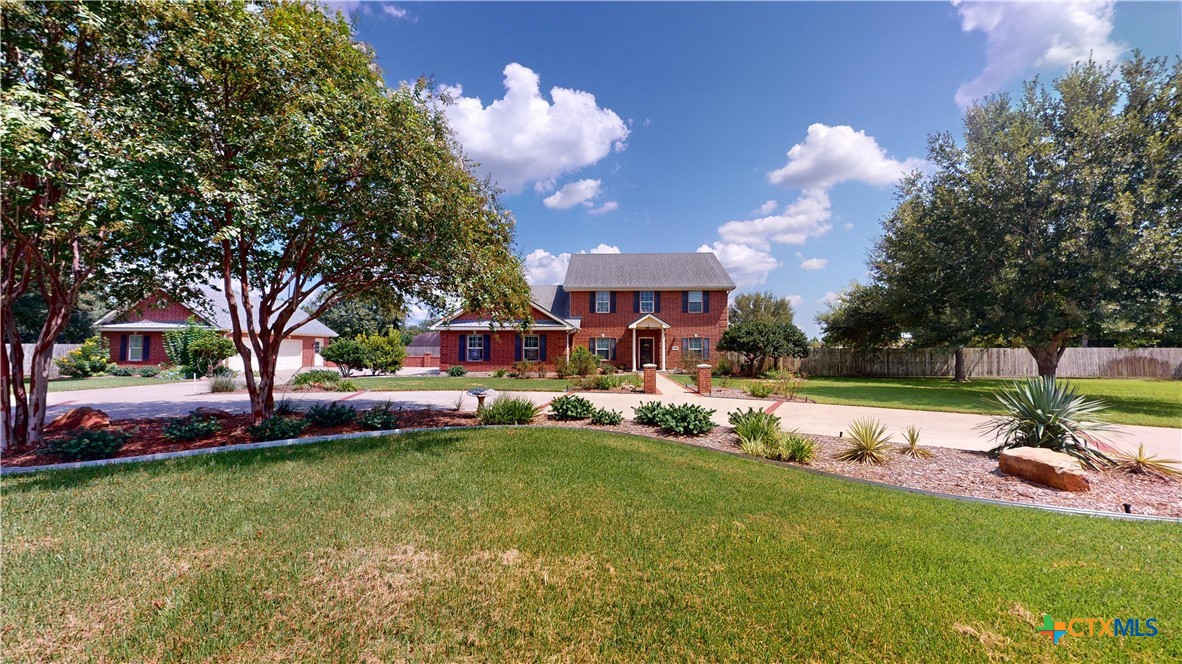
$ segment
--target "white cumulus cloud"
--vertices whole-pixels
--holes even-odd
[[[794,309],[799,307],[803,304],[804,300],[803,296],[798,294],[791,294],[786,296],[789,302]]]
[[[762,204],[753,214],[762,215],[767,215],[774,211],[778,205],[777,200],[771,199]]]
[[[1091,57],[1100,62],[1117,60],[1125,46],[1110,39],[1114,24],[1115,1],[1085,2],[985,2],[953,0],[961,19],[961,27],[965,32],[980,31],[986,35],[986,67],[976,78],[961,85],[955,95],[956,102],[964,109],[976,99],[997,91],[1010,82],[1041,67],[1064,67]]]
[[[890,157],[874,138],[847,125],[830,126],[820,123],[814,123],[808,127],[805,142],[794,145],[787,153],[788,161],[786,165],[768,173],[767,180],[773,184],[804,189],[828,189],[837,184],[849,181],[859,181],[875,185],[893,185],[906,173],[926,166],[927,161],[917,158],[910,158],[900,161]]]
[[[583,203],[590,205],[590,201],[599,195],[601,188],[601,181],[594,179],[584,179],[568,183],[559,190],[542,201],[547,208],[564,210]]]
[[[830,230],[831,226],[828,222],[832,214],[828,194],[822,189],[805,190],[801,196],[778,214],[750,220],[730,221],[719,227],[719,234],[723,242],[735,245],[747,245],[764,250],[768,249],[771,242],[786,244],[803,244],[807,239],[822,235]]]
[[[817,301],[820,303],[830,305],[836,304],[841,298],[840,294],[834,291],[828,291]]]
[[[800,268],[803,270],[817,270],[825,268],[829,262],[828,259],[818,257],[806,259],[800,252],[796,252],[797,257],[801,260]]]
[[[713,252],[740,289],[765,283],[768,273],[782,265],[769,253],[747,245],[722,242],[715,242],[711,244],[704,244],[697,249],[698,252]]]
[[[607,201],[600,206],[587,211],[589,215],[597,216],[617,210],[619,207],[618,201],[610,200],[612,201]]]
[[[580,252],[580,253],[603,254],[619,254],[621,251],[618,246],[613,246],[602,243],[588,252]]]
[[[385,14],[397,19],[403,19],[409,16],[408,10],[398,6],[390,4],[382,4],[382,10]]]
[[[571,254],[564,252],[556,255],[539,248],[528,254],[525,259],[524,264],[525,280],[532,285],[541,285],[560,284],[564,281]],[[588,251],[581,251],[577,253],[606,254],[621,254],[619,247],[602,243]]]
[[[467,155],[479,163],[482,174],[488,174],[509,193],[519,193],[528,182],[545,182],[595,163],[614,151],[623,151],[629,131],[623,120],[612,110],[599,107],[592,93],[559,87],[550,88],[550,100],[541,95],[539,75],[529,68],[515,62],[504,67],[505,96],[485,106],[479,98],[465,97],[461,86],[446,86],[445,90],[456,100],[444,109],[450,124]]]

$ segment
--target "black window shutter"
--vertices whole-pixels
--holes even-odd
[[[127,361],[128,353],[128,335],[124,334],[121,336],[119,357],[120,361]]]
[[[515,361],[521,361],[523,357],[523,336],[520,334],[515,334],[515,353],[514,357]]]
[[[709,292],[703,290],[702,295],[702,309],[703,313],[709,313],[710,309],[709,302]]]
[[[683,354],[688,352],[689,348],[688,344],[689,338],[683,338],[682,341],[681,351]]]
[[[610,343],[610,349],[609,353],[610,359],[614,361],[616,358],[616,340],[611,338]]]
[[[609,295],[610,307],[610,313],[616,313],[617,295],[615,291],[611,291]]]
[[[458,340],[458,361],[461,362],[465,361],[466,357],[465,351],[466,349],[467,335],[459,335]]]
[[[596,313],[597,309],[596,308],[596,299],[597,291],[592,291],[589,293],[590,297],[590,304],[589,313]]]
[[[146,334],[142,336],[142,359],[146,362],[150,360],[150,336]]]
[[[540,346],[539,351],[539,355],[540,361],[547,361],[547,338],[544,334],[539,336],[539,342]]]
[[[491,335],[485,334],[483,337],[483,361],[491,361]]]
[[[634,299],[634,313],[640,313],[640,301],[641,295],[639,291],[635,291],[633,301]]]
[[[590,338],[588,343],[589,345],[589,350],[594,354],[596,350],[596,342],[594,338]]]
[[[710,350],[710,338],[703,338],[702,354],[703,360],[709,360]]]
[[[661,291],[654,291],[654,313],[660,313],[661,309]]]
[[[688,313],[689,301],[689,291],[682,291],[682,313]]]

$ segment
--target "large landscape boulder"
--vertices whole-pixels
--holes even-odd
[[[191,415],[199,417],[210,417],[218,419],[228,419],[233,417],[233,414],[223,410],[215,408],[202,406],[191,411]]]
[[[1070,455],[1043,448],[1019,447],[1001,451],[998,468],[1004,473],[1057,489],[1074,492],[1085,492],[1090,490],[1090,482],[1079,461]]]
[[[98,429],[108,427],[111,421],[109,416],[103,411],[88,407],[78,407],[70,410],[54,419],[45,429],[46,432],[52,432],[67,431],[79,429]]]

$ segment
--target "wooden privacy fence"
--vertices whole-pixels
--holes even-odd
[[[27,377],[31,369],[32,355],[34,344],[22,344],[23,354],[23,371]],[[80,344],[54,344],[51,356],[55,359],[63,356],[70,351],[80,347]],[[55,363],[51,363],[50,370],[50,377],[55,378],[60,377],[60,373]]]
[[[952,376],[954,357],[953,351],[923,349],[915,350],[893,349],[865,352],[839,348],[814,348],[808,358],[782,360],[780,366],[781,370],[802,371],[809,375],[822,376],[934,377]],[[1066,378],[1143,378],[1182,379],[1182,348],[1121,349],[1117,348],[1069,348],[1060,360],[1056,376]],[[1036,362],[1027,350],[1006,348],[965,348],[966,365],[969,377],[1032,377],[1038,375]]]

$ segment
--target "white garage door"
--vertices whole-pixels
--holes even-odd
[[[277,370],[287,370],[298,369],[302,367],[302,339],[286,339],[281,342],[276,364]],[[240,355],[233,355],[227,362],[228,366],[233,370],[241,372],[244,368]],[[252,357],[252,365],[257,370],[257,360]]]

